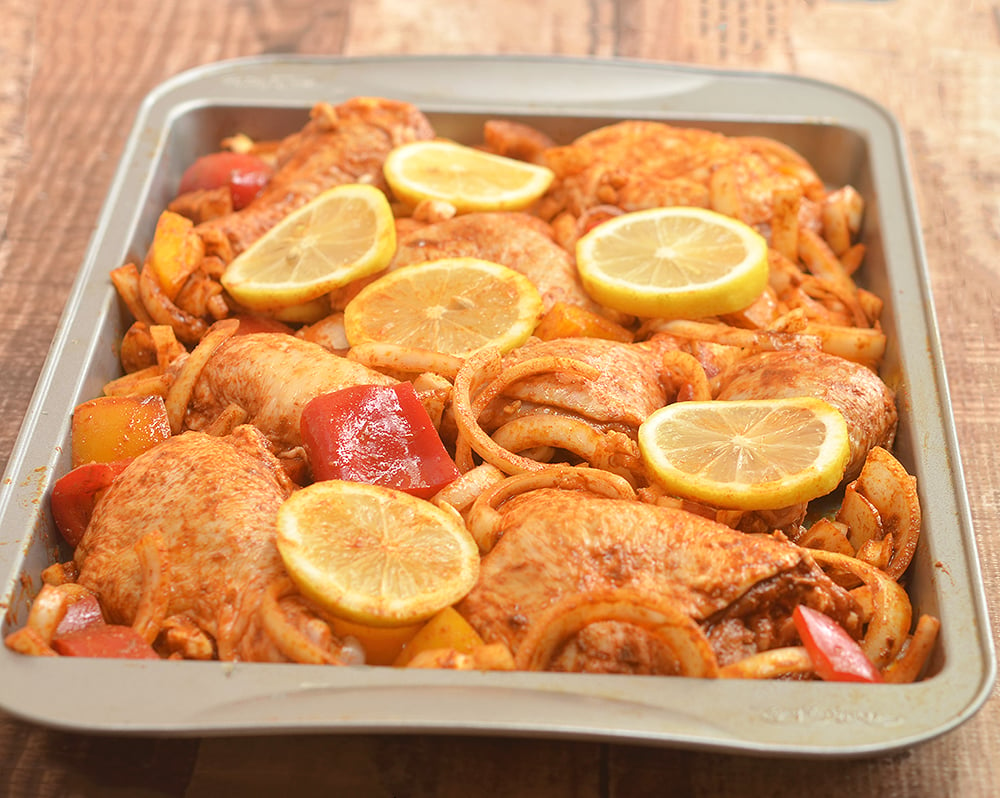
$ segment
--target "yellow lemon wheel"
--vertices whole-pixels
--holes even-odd
[[[577,242],[576,255],[578,269],[585,289],[597,301],[616,310],[643,317],[696,318],[737,311],[751,304],[766,287],[768,278],[768,248],[765,239],[746,224],[727,216],[698,207],[664,207],[619,215],[599,224]]]
[[[639,428],[638,438],[641,455],[652,477],[672,494],[723,508],[754,510],[783,508],[828,494],[841,482],[849,455],[848,429],[841,412],[823,400],[807,397],[786,399],[691,402],[676,402],[652,413]]]
[[[277,546],[288,572],[303,594],[337,617],[372,626],[404,626],[422,621],[464,597],[477,580],[479,565],[478,547],[459,516],[405,493],[369,484],[332,480],[314,483],[292,494],[280,507],[277,516]]]
[[[386,180],[397,198],[412,207],[425,199],[448,202],[461,213],[475,211],[514,211],[526,209],[545,193],[554,178],[553,172],[545,167],[485,152],[446,140],[433,140],[408,143],[393,149],[386,158],[383,170]]]
[[[396,244],[394,218],[387,199],[380,190],[370,185],[348,184],[329,189],[285,217],[233,260],[220,280],[235,301],[253,310],[273,313],[284,310],[287,317],[295,317],[286,309],[313,302],[337,287],[385,269],[394,254]]]
[[[362,289],[345,307],[345,326],[348,342],[353,346],[362,343],[387,343],[437,352],[460,357],[487,346],[493,346],[504,352],[522,344],[532,334],[543,312],[542,300],[535,286],[520,273],[502,265],[474,258],[446,258],[403,267],[388,273]]]

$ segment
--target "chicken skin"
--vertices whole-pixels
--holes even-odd
[[[667,392],[661,380],[661,346],[658,341],[630,344],[596,338],[579,337],[530,342],[506,355],[503,362],[504,372],[524,361],[544,357],[573,359],[595,367],[600,374],[594,382],[570,374],[546,373],[526,378],[507,387],[485,412],[482,423],[488,428],[514,417],[540,413],[565,413],[586,419],[598,429],[615,429],[633,433],[648,415],[666,404]]]
[[[528,633],[548,609],[569,594],[600,595],[610,589],[628,589],[669,603],[701,626],[721,666],[760,651],[795,643],[791,612],[799,602],[831,615],[853,633],[861,628],[856,602],[817,567],[805,551],[779,537],[746,535],[690,512],[633,501],[603,498],[572,490],[540,489],[516,496],[501,507],[500,539],[483,559],[478,584],[457,607],[487,643],[504,642],[515,654]],[[599,640],[576,645],[572,655],[562,660],[576,670],[649,673],[659,672],[656,663],[645,659],[642,635],[616,623],[605,622],[587,634],[600,631]]]
[[[228,409],[238,408],[241,419],[256,426],[264,433],[280,456],[288,456],[301,445],[300,420],[302,409],[313,398],[342,388],[363,384],[392,385],[396,380],[331,352],[316,344],[284,333],[255,333],[231,337],[209,359],[194,387],[185,420],[186,429],[206,430]]]
[[[650,121],[631,120],[609,125],[584,134],[568,145],[547,150],[542,161],[556,172],[556,179],[542,205],[544,217],[551,219],[564,212],[578,218],[591,207],[612,206],[626,212],[675,205],[706,207],[726,213],[755,226],[769,224],[773,216],[775,191],[800,188],[807,194],[823,189],[812,171],[798,154],[779,146],[772,151],[762,150],[758,140],[728,137],[720,133]],[[805,200],[799,210],[808,216],[816,206]]]
[[[284,604],[264,601],[268,590],[287,578],[275,541],[276,510],[294,488],[257,429],[243,425],[225,439],[191,431],[171,438],[135,459],[101,498],[73,558],[79,570],[78,584],[97,593],[107,621],[147,628],[150,640],[160,634],[168,651],[189,657],[255,661],[298,659],[286,646],[274,645],[272,613],[282,612],[280,623],[296,629],[311,642],[304,647],[324,652],[314,658],[338,662],[340,645],[326,626],[300,599],[286,599]]]

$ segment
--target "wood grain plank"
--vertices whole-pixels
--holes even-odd
[[[31,6],[22,4],[10,10],[0,28],[0,53],[3,65],[3,78],[0,82],[0,218],[3,222],[0,238],[0,307],[5,309],[0,315],[0,351],[5,355],[21,348],[21,338],[26,320],[17,311],[23,307],[43,307],[40,294],[33,305],[18,300],[16,295],[21,293],[21,280],[11,265],[16,262],[16,247],[11,235],[9,219],[19,184],[23,180],[22,166],[27,157],[28,141],[26,134],[28,95],[34,67],[32,57],[35,35],[35,17]],[[22,359],[5,364],[3,379],[6,390],[0,392],[0,419],[10,419],[10,423],[0,424],[0,469],[6,462],[19,424],[28,402],[40,359],[36,350]]]
[[[187,798],[208,798],[228,793],[253,798],[278,795],[289,789],[293,777],[296,791],[306,795],[338,794],[361,798],[389,798],[396,795],[411,798],[463,798],[474,795],[488,795],[494,798],[601,798],[602,745],[594,743],[575,743],[540,740],[505,740],[499,745],[496,738],[445,736],[295,736],[282,741],[282,758],[273,758],[274,742],[272,738],[213,739],[204,741],[186,793]],[[268,763],[247,771],[247,761]]]
[[[198,741],[193,739],[153,739],[134,737],[104,736],[100,737],[57,731],[10,720],[0,714],[0,794],[7,796],[37,796],[43,798],[112,794],[135,796],[182,796],[186,789],[198,750]]]
[[[592,0],[586,3],[573,0],[551,0],[542,4],[532,0],[510,0],[504,3],[485,2],[479,0],[441,5],[423,0],[404,4],[396,0],[356,0],[352,7],[350,37],[343,52],[347,55],[398,54],[547,54],[605,56],[615,55],[616,19],[615,4],[609,0]]]

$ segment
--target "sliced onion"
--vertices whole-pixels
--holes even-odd
[[[167,614],[169,598],[169,579],[163,574],[163,566],[167,558],[166,547],[161,531],[157,529],[144,535],[135,546],[134,550],[138,558],[142,575],[142,588],[132,627],[146,642],[152,644],[161,629]]]
[[[222,343],[237,331],[240,322],[236,319],[227,319],[214,323],[184,362],[176,378],[170,387],[165,401],[171,428],[173,435],[180,432],[194,386],[207,362]]]
[[[377,370],[391,370],[416,374],[426,372],[434,373],[453,380],[464,362],[461,358],[430,350],[393,344],[368,342],[355,345],[347,353],[347,358]]]
[[[864,637],[860,642],[862,649],[878,668],[884,668],[898,655],[908,635],[912,621],[912,608],[905,589],[884,572],[854,557],[817,549],[810,551],[811,556],[823,566],[849,572],[862,580],[871,591],[872,611]]]
[[[717,678],[719,670],[714,652],[700,626],[665,597],[642,595],[628,588],[606,592],[573,594],[565,597],[547,609],[528,630],[515,655],[516,667],[521,670],[545,670],[566,641],[591,624],[610,621],[639,627],[671,651],[678,665],[679,675],[703,678]]]
[[[517,495],[542,488],[558,488],[566,490],[586,491],[603,497],[634,500],[637,495],[625,479],[610,472],[598,469],[557,465],[544,467],[540,470],[511,476],[493,485],[479,495],[468,512],[466,524],[483,554],[491,550],[499,538],[502,522],[502,517],[499,509],[502,504]]]
[[[353,660],[354,655],[352,646],[344,646],[347,650],[338,654],[319,646],[290,621],[280,601],[284,596],[298,594],[291,580],[282,579],[271,584],[265,591],[258,611],[262,626],[268,639],[285,658],[292,662],[314,664],[347,664],[342,657]]]
[[[508,474],[520,473],[546,467],[543,463],[512,453],[496,443],[479,425],[478,418],[487,405],[510,385],[522,379],[541,373],[571,374],[593,380],[599,376],[599,371],[589,364],[570,358],[550,356],[525,360],[502,372],[499,352],[494,349],[484,349],[470,356],[456,376],[453,403],[459,439],[456,449],[456,460],[460,470],[468,470],[472,465],[470,449],[474,450],[486,461]]]
[[[720,678],[762,679],[773,679],[786,676],[814,673],[813,662],[804,646],[791,646],[768,650],[751,655],[721,668],[719,674]]]

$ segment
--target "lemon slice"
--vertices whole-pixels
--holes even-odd
[[[351,346],[363,343],[388,343],[461,357],[485,346],[494,346],[504,353],[523,343],[532,333],[543,312],[542,300],[536,287],[523,275],[503,265],[470,257],[439,259],[403,267],[389,272],[361,290],[346,306],[344,319],[347,339]]]
[[[383,170],[386,180],[396,196],[403,202],[412,206],[423,200],[440,200],[451,204],[460,213],[475,211],[514,211],[526,209],[546,192],[555,174],[545,167],[485,152],[445,140],[431,140],[408,143],[392,149],[384,163]]]
[[[272,311],[313,301],[337,287],[386,268],[395,251],[395,228],[392,211],[383,192],[373,186],[361,184],[346,184],[329,189],[285,217],[241,253],[230,263],[221,279],[222,284],[237,302],[253,310]]]
[[[653,478],[672,494],[723,508],[752,510],[784,508],[822,496],[837,488],[849,458],[848,428],[841,412],[825,401],[810,397],[766,400],[745,400],[674,403],[652,413],[638,429],[639,450]]]
[[[372,626],[403,626],[424,620],[462,598],[474,586],[479,570],[478,546],[458,516],[421,499],[382,486],[334,480],[315,483],[292,494],[278,510],[276,543],[288,572],[303,594],[337,617]]]
[[[579,239],[576,250],[577,265],[585,289],[597,301],[616,310],[639,316],[675,318],[696,318],[737,311],[751,304],[766,287],[768,279],[768,248],[765,239],[746,224],[727,216],[698,207],[664,207],[619,215],[600,224]]]

